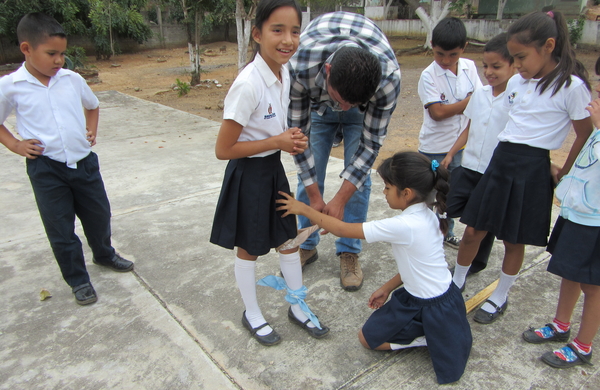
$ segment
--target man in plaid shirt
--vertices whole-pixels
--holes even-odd
[[[350,223],[365,222],[371,189],[370,172],[386,134],[388,125],[400,92],[400,69],[393,50],[382,31],[370,20],[362,15],[345,12],[336,12],[319,16],[310,23],[301,35],[298,50],[289,62],[291,78],[290,102],[288,120],[290,127],[300,127],[309,138],[309,147],[303,153],[294,157],[299,170],[298,199],[320,211]],[[358,259],[363,245],[359,239],[338,238],[336,242],[336,254],[340,256],[340,278],[342,287],[350,292],[361,288],[363,278]],[[337,129],[343,130],[345,169],[339,174],[343,181],[335,196],[326,204],[323,199],[325,171]],[[319,257],[316,248],[319,241],[319,233],[314,233],[300,248],[302,266],[314,262]],[[299,215],[300,229],[309,226],[311,221]]]

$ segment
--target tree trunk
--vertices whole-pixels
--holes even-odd
[[[429,16],[423,7],[418,7],[415,12],[422,21],[427,31],[426,41],[424,46],[427,50],[432,49],[431,42],[432,36],[432,32],[436,25],[444,18],[448,15],[449,11],[450,2],[445,2],[442,8],[442,1],[438,0],[433,0],[431,6],[431,16]]]
[[[200,32],[200,10],[196,10],[195,15],[195,21],[194,25],[195,29],[194,50],[193,61],[192,63],[193,69],[191,73],[191,78],[190,85],[194,86],[200,83],[200,71],[201,71],[199,50]]]
[[[109,0],[108,5],[109,29],[109,37],[110,45],[111,55],[113,58],[115,54],[114,47],[113,39],[112,34],[112,25],[111,8],[111,4],[110,0]]]
[[[238,69],[242,69],[247,62],[247,54],[249,42],[250,42],[252,21],[256,8],[256,4],[253,0],[249,13],[246,13],[243,0],[236,0],[236,15],[235,13],[236,21],[237,38],[238,48]]]
[[[156,5],[157,21],[158,21],[159,29],[159,38],[161,45],[161,46],[164,50],[165,47],[165,40],[163,28],[162,17],[162,13],[160,5]]]
[[[498,20],[502,20],[503,16],[503,11],[505,7],[507,0],[498,0],[498,6],[496,19]]]
[[[190,64],[190,72],[194,72],[193,59],[193,40],[192,35],[191,24],[188,15],[189,15],[187,6],[186,5],[186,0],[182,0],[180,1],[184,18],[184,21],[187,39],[188,53]]]
[[[383,20],[387,20],[388,18],[389,9],[393,1],[394,0],[387,0],[389,1],[384,0],[384,5]]]

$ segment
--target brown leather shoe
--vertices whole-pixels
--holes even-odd
[[[314,262],[318,259],[318,252],[316,248],[309,250],[308,250],[300,248],[299,249],[301,264],[303,270],[305,266]]]
[[[355,253],[343,252],[340,255],[340,280],[342,288],[348,291],[357,291],[362,287],[363,279],[363,274],[358,260],[359,256]]]

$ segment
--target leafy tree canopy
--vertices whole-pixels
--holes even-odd
[[[16,28],[19,21],[24,15],[30,12],[43,12],[54,17],[63,27],[68,35],[82,35],[90,37],[95,42],[97,56],[110,57],[110,35],[114,41],[117,37],[130,38],[140,43],[151,37],[151,30],[144,22],[139,10],[146,5],[147,0],[1,0],[0,5],[0,37],[5,37],[17,44]]]

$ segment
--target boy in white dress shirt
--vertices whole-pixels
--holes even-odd
[[[418,150],[432,160],[442,161],[468,123],[468,119],[463,114],[471,94],[478,88],[482,86],[475,64],[472,60],[461,58],[467,43],[467,35],[465,26],[460,19],[451,17],[444,19],[437,24],[432,33],[432,48],[434,55],[434,61],[422,72],[418,85],[418,92],[424,108],[423,115],[423,122],[419,136],[419,146]],[[453,233],[454,221],[449,218],[449,227],[444,242],[453,248],[458,249],[460,241]],[[451,163],[447,168],[450,172],[461,164],[462,150],[454,156]]]
[[[81,221],[87,241],[93,253],[93,262],[120,272],[131,271],[134,266],[132,262],[121,257],[111,245],[110,206],[99,169],[98,156],[90,150],[96,141],[99,112],[99,102],[83,78],[78,74],[62,68],[67,44],[66,34],[59,23],[53,18],[41,13],[31,13],[24,16],[18,24],[17,31],[21,50],[25,57],[25,62],[18,70],[0,79],[0,142],[13,152],[27,158],[26,163],[28,173],[45,230],[64,279],[71,288],[77,303],[81,305],[91,304],[98,300],[86,268],[81,241],[74,232],[75,215]],[[17,119],[17,129],[22,140],[17,139],[3,124],[14,108]]]

